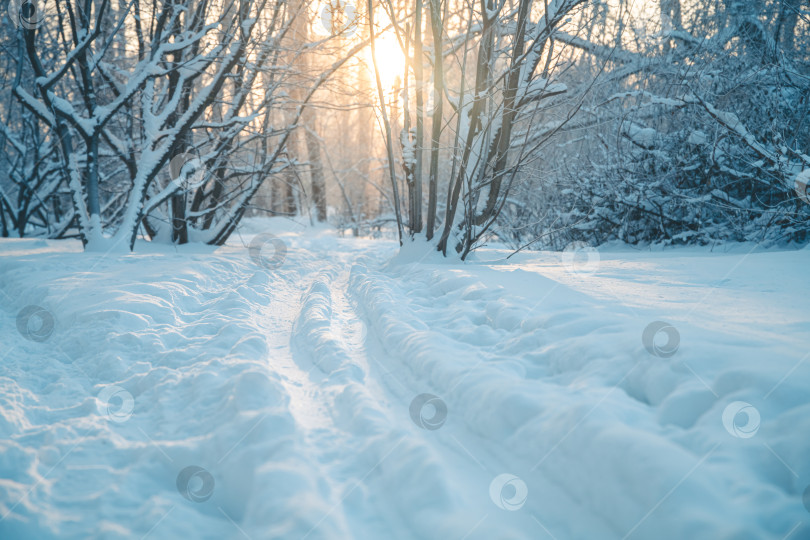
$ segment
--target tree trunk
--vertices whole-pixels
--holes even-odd
[[[423,68],[422,37],[422,18],[423,4],[422,0],[416,0],[414,27],[414,71],[416,98],[416,136],[414,144],[415,162],[413,168],[414,213],[411,217],[411,224],[412,234],[421,233],[423,224],[422,215],[422,172],[424,137],[424,91]]]
[[[394,168],[394,156],[390,125],[385,103],[385,97],[382,84],[380,77],[376,55],[374,20],[373,17],[373,0],[367,0],[370,36],[370,42],[372,61],[374,67],[376,83],[385,133],[388,162],[388,169],[393,191],[393,202],[395,210],[399,243],[402,245],[402,221],[400,211],[400,199],[397,184],[396,174]]]
[[[322,223],[327,220],[327,207],[326,188],[321,159],[321,155],[320,142],[316,134],[312,131],[314,128],[314,123],[306,123],[307,127],[305,141],[307,147],[308,159],[310,166],[311,189],[312,199],[316,209],[316,217],[317,221]],[[304,116],[312,116],[308,114]]]
[[[434,108],[432,118],[430,163],[429,168],[429,186],[426,234],[428,240],[432,240],[434,232],[437,208],[437,184],[440,140],[442,128],[443,102],[443,72],[442,19],[440,13],[440,0],[429,0],[430,4],[431,22],[434,55],[433,80]]]

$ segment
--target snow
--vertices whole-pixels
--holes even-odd
[[[808,192],[808,186],[810,186],[810,167],[797,174],[794,180],[794,189],[801,200],[810,205],[810,192]]]
[[[489,247],[464,264],[444,259],[422,241],[405,244],[339,237],[326,228],[307,229],[291,221],[254,220],[225,247],[138,245],[132,254],[82,253],[78,241],[0,240],[2,307],[0,375],[0,538],[158,538],[625,539],[810,539],[810,432],[808,307],[810,250],[766,252],[752,245],[639,251],[618,245],[598,249],[578,244],[561,253],[524,252],[507,259],[509,252]]]
[[[627,136],[636,144],[644,148],[650,149],[655,147],[658,136],[658,132],[653,128],[641,126],[633,122],[629,122],[625,124],[624,129]]]
[[[708,137],[704,131],[700,130],[693,130],[690,134],[687,140],[688,143],[698,146],[704,145],[708,141]]]

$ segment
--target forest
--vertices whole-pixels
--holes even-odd
[[[4,26],[0,118],[0,227],[3,237],[80,238],[86,249],[108,249],[109,244],[133,247],[136,238],[183,244],[192,240],[222,246],[246,216],[303,216],[312,222],[327,222],[354,236],[424,236],[443,253],[462,257],[490,239],[514,247],[561,249],[574,241],[594,246],[613,240],[634,244],[701,244],[730,240],[772,243],[806,242],[808,226],[808,55],[808,10],[799,0],[705,2],[686,0],[642,2],[385,0],[356,5],[346,0],[150,2],[116,0],[56,2],[12,0],[8,12],[12,24]]]

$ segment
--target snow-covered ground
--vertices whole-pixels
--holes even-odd
[[[134,254],[81,253],[77,241],[0,240],[0,539],[94,538],[405,539],[810,539],[810,250],[761,252],[744,245],[728,249],[613,250],[520,254],[506,260],[507,251],[484,249],[466,264],[446,262],[418,243],[398,251],[393,242],[340,238],[328,230],[307,231],[283,220],[254,221],[252,232],[276,235],[234,238],[227,247],[138,245]]]

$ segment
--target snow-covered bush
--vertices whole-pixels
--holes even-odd
[[[572,76],[605,66],[590,98],[571,128],[537,156],[541,166],[521,172],[521,182],[496,231],[500,237],[516,245],[538,238],[537,245],[558,248],[575,239],[596,244],[615,239],[627,242],[704,243],[720,240],[803,242],[810,239],[810,206],[794,187],[796,175],[810,166],[810,132],[807,128],[810,90],[807,25],[793,2],[730,3],[708,8],[704,3],[671,1],[662,3],[661,13],[642,13],[626,23],[622,37],[610,42],[597,32],[588,41],[558,36],[583,52],[572,60]]]

